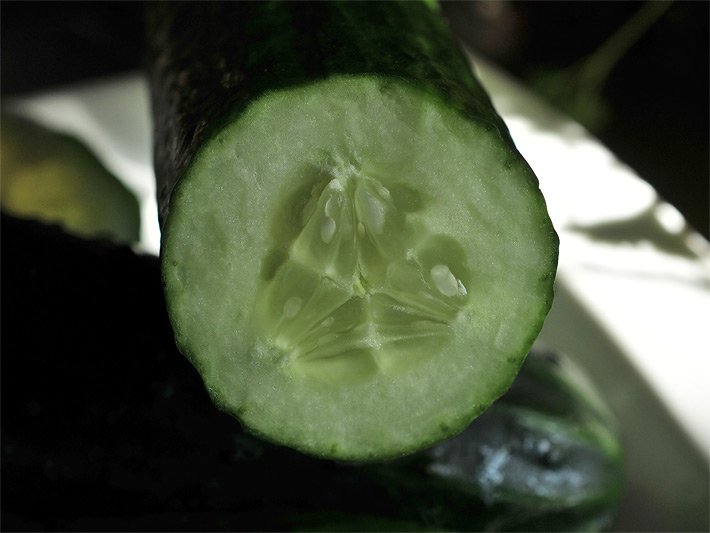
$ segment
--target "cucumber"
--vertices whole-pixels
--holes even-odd
[[[286,531],[449,530],[468,531],[513,530],[573,531],[609,528],[620,500],[620,453],[615,421],[565,360],[536,350],[529,356],[509,391],[459,435],[413,455],[380,463],[354,464],[313,458],[286,447],[273,445],[241,430],[228,415],[214,409],[198,375],[175,348],[162,294],[158,258],[138,255],[126,247],[79,239],[56,228],[2,216],[2,309],[2,346],[1,400],[3,524],[6,530],[91,530]]]
[[[148,14],[156,170],[162,234],[161,259],[167,305],[178,346],[199,371],[215,403],[256,434],[314,455],[349,460],[370,460],[412,453],[461,430],[508,388],[541,327],[552,300],[558,244],[536,177],[517,151],[506,128],[432,5],[412,2],[344,3],[241,2],[200,4],[159,2]]]
[[[476,529],[490,531],[596,531],[611,529],[622,497],[623,482],[621,472],[622,454],[617,423],[582,369],[565,356],[549,350],[533,348],[509,391],[460,434],[435,446],[426,452],[429,460],[426,468],[429,473],[452,482],[458,481],[480,497],[489,515]]]
[[[39,219],[61,224],[70,231],[85,237],[103,237],[133,244],[139,240],[140,224],[140,213],[137,199],[98,159],[81,141],[69,135],[52,131],[28,119],[4,113],[0,122],[2,126],[0,149],[0,172],[2,176],[0,202],[2,209],[13,215]]]

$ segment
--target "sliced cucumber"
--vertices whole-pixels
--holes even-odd
[[[160,150],[161,143],[187,137],[157,103],[159,181],[168,184],[169,207],[163,205],[162,265],[167,301],[179,347],[196,365],[216,403],[258,434],[313,454],[348,459],[370,459],[412,452],[459,431],[508,388],[538,332],[551,303],[558,245],[535,177],[509,140],[507,132],[470,73],[460,69],[462,58],[434,12],[421,5],[326,4],[329,19],[312,21],[322,35],[355,31],[352,20],[371,9],[385,15],[373,23],[368,49],[341,54],[299,32],[291,43],[268,37],[250,44],[267,56],[299,43],[312,54],[333,55],[324,75],[305,76],[306,82],[268,72],[260,78],[252,55],[244,59],[250,78],[224,100],[206,91],[205,117],[222,117],[213,124],[198,122],[184,151]],[[202,81],[190,89],[190,60],[204,70],[201,53],[192,48],[179,57],[181,6],[162,8],[177,11],[158,23],[153,43],[169,42],[157,58],[154,102],[165,92],[180,104],[170,109],[189,122]],[[224,25],[241,6],[223,6],[210,35],[199,35],[219,49],[215,69],[241,44]],[[244,31],[306,16],[287,6],[269,4],[249,14]],[[402,38],[391,45],[399,61],[378,65],[376,42],[392,31]],[[282,58],[287,71],[295,53],[301,65],[315,59],[292,50]],[[426,30],[413,45],[404,36],[408,27]],[[182,66],[188,69],[183,87],[168,75]],[[417,54],[428,58],[434,71],[416,67]],[[439,77],[456,90],[440,90]],[[432,54],[441,48],[454,58]],[[363,57],[371,63],[363,73]],[[390,70],[398,64],[400,77]]]

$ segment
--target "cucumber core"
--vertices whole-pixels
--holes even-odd
[[[395,373],[433,354],[444,345],[452,333],[448,325],[466,302],[469,293],[461,279],[470,277],[463,261],[446,257],[445,245],[423,227],[415,228],[407,219],[407,213],[396,204],[403,202],[377,180],[363,175],[354,165],[332,169],[333,178],[324,185],[314,187],[302,216],[302,228],[293,242],[278,243],[287,251],[276,273],[272,263],[260,289],[257,329],[273,341],[295,373],[303,373],[334,383],[342,383],[365,378],[375,372]]]

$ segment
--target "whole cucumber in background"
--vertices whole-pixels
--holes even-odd
[[[140,222],[140,213],[137,199],[99,160],[81,141],[69,135],[52,131],[28,119],[3,112],[0,122],[2,131],[0,137],[0,163],[1,185],[0,204],[5,211],[14,215],[59,223],[69,231],[85,237],[103,237],[133,244],[139,240]]]
[[[227,2],[223,3],[158,3],[150,6],[148,21],[158,197],[162,231],[162,269],[167,305],[178,346],[199,371],[214,402],[258,435],[318,456],[352,460],[371,460],[414,452],[462,430],[508,388],[538,333],[551,304],[558,245],[536,177],[514,146],[508,132],[432,2]]]
[[[229,416],[214,409],[198,376],[175,348],[162,294],[158,260],[106,242],[81,240],[52,227],[2,216],[2,403],[2,523],[5,530],[438,530],[589,530],[610,528],[620,495],[620,452],[614,424],[595,395],[564,359],[544,353],[531,353],[510,390],[459,435],[418,453],[397,460],[361,465],[318,459],[261,440],[242,430]]]

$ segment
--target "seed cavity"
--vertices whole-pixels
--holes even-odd
[[[432,234],[410,220],[398,188],[388,190],[376,180],[360,175],[344,175],[330,181],[320,193],[309,191],[310,199],[302,214],[302,225],[291,241],[277,243],[278,259],[269,262],[269,276],[264,275],[257,299],[259,321],[265,335],[284,356],[283,370],[338,384],[348,384],[367,378],[377,372],[394,373],[404,371],[440,352],[452,335],[451,323],[462,310],[468,290],[454,272],[466,280],[471,278],[465,267],[465,255],[451,252],[461,246],[449,236]]]

